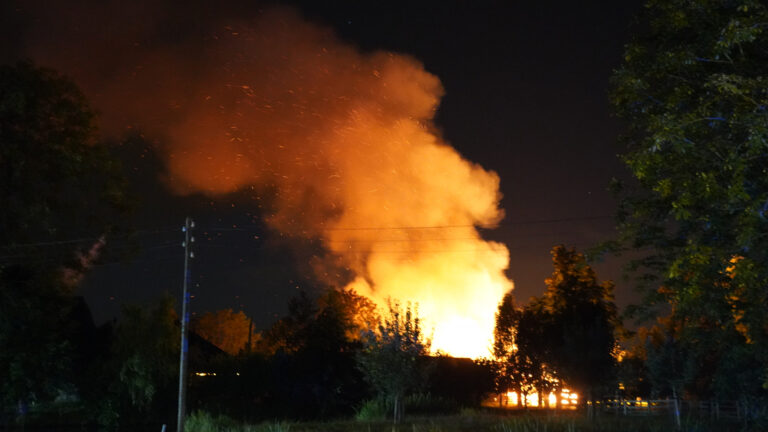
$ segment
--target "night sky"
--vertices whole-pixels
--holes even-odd
[[[296,8],[307,20],[331,29],[344,42],[364,52],[387,51],[411,55],[441,80],[445,92],[434,120],[442,135],[463,157],[499,174],[505,217],[496,229],[481,231],[484,237],[506,244],[510,252],[509,278],[515,281],[517,299],[523,301],[544,291],[544,279],[551,273],[550,248],[558,243],[584,249],[612,236],[616,201],[606,189],[612,177],[628,177],[619,160],[621,124],[611,116],[607,95],[610,73],[618,66],[633,16],[640,10],[640,1],[548,1],[448,2],[280,2]],[[288,238],[267,227],[262,217],[269,205],[249,189],[213,198],[196,193],[182,197],[168,190],[167,169],[151,144],[163,138],[139,131],[115,133],[107,126],[101,136],[113,143],[123,142],[116,150],[130,176],[132,192],[140,199],[136,213],[125,225],[137,230],[134,239],[120,238],[111,241],[112,250],[85,280],[82,292],[100,323],[116,314],[120,304],[151,300],[166,291],[180,297],[183,255],[181,227],[186,214],[197,222],[192,307],[196,313],[223,308],[244,309],[262,329],[285,311],[287,299],[301,289],[315,288],[310,261],[323,247],[316,241]],[[114,43],[117,51],[136,26],[152,26],[153,34],[144,42],[185,51],[186,58],[194,58],[197,40],[230,21],[246,21],[269,5],[256,2],[230,2],[212,7],[199,2],[183,2],[167,7],[139,3],[128,12],[114,3],[63,2],[50,8],[47,2],[21,2],[0,7],[1,62],[6,63],[26,58],[72,75],[90,98],[95,90],[91,82],[114,74],[108,61],[104,67],[72,66],[65,60],[69,55],[101,64],[100,51]],[[634,298],[628,285],[620,279],[618,260],[595,264],[599,278],[617,281],[616,301],[622,307]],[[104,114],[112,107],[93,105]]]

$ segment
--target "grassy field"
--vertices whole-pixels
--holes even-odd
[[[244,425],[225,418],[215,418],[203,413],[194,413],[188,420],[186,431],[191,432],[439,432],[467,432],[472,431],[487,432],[659,432],[672,431],[676,429],[672,419],[660,417],[616,417],[609,415],[603,415],[590,421],[577,413],[560,413],[556,416],[541,412],[506,414],[501,414],[488,411],[464,410],[461,414],[448,416],[416,417],[408,418],[404,423],[395,426],[388,422],[347,420],[317,423],[268,422],[256,425]],[[739,431],[753,431],[766,430],[763,425],[748,425],[724,422],[718,423],[707,422],[697,419],[684,419],[682,430],[692,432]]]

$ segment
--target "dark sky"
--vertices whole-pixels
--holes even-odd
[[[544,279],[552,272],[549,251],[557,243],[584,249],[613,235],[615,201],[606,189],[611,178],[627,176],[618,160],[620,125],[610,114],[607,96],[609,75],[619,63],[633,15],[639,11],[640,1],[543,1],[453,2],[281,2],[295,7],[309,20],[332,28],[342,40],[366,52],[380,50],[409,54],[423,63],[426,70],[440,78],[445,91],[435,122],[445,139],[467,159],[499,174],[506,217],[496,230],[483,230],[484,237],[507,244],[511,255],[508,276],[515,281],[517,298],[523,301],[544,291]],[[196,257],[193,262],[194,308],[197,313],[218,308],[243,308],[262,328],[285,311],[286,300],[300,288],[314,287],[307,260],[320,246],[310,241],[287,240],[261,223],[262,211],[248,192],[213,199],[198,195],[179,197],[169,192],[162,179],[166,170],[147,139],[134,137],[118,150],[142,204],[129,224],[137,229],[136,251],[129,262],[105,259],[86,280],[82,291],[100,322],[116,314],[120,303],[150,300],[165,290],[180,296],[182,270],[181,227],[185,214],[191,214],[198,224]],[[246,20],[267,5],[256,2],[227,2],[212,9],[201,2],[180,2],[166,8],[135,9],[132,16],[110,16],[110,22],[124,21],[126,27],[99,25],[101,14],[109,14],[110,8],[82,1],[69,18],[75,26],[47,29],[53,14],[46,3],[23,2],[2,8],[3,63],[27,57],[46,66],[48,58],[36,58],[40,45],[60,43],[62,36],[76,50],[87,51],[94,41],[78,43],[78,38],[98,36],[106,47],[134,24],[159,21],[165,32],[155,33],[152,40],[194,51],[192,34],[205,33],[213,21]],[[596,263],[599,277],[617,281],[617,302],[623,306],[633,299],[630,288],[619,279],[618,262]],[[120,238],[112,243],[114,252],[128,251],[132,244]],[[70,1],[50,9],[70,10]]]

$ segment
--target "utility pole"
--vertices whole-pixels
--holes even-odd
[[[179,373],[178,408],[177,417],[177,432],[183,432],[184,428],[185,410],[186,406],[185,402],[186,398],[188,339],[187,335],[189,322],[189,302],[190,296],[188,291],[188,287],[190,283],[191,275],[189,264],[189,260],[194,257],[194,253],[191,249],[191,244],[195,240],[190,231],[195,227],[194,222],[190,217],[186,217],[185,222],[185,226],[181,229],[185,234],[185,240],[182,246],[185,250],[182,304],[181,327],[181,343]]]

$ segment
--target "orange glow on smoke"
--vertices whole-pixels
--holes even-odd
[[[108,70],[129,72],[98,83],[98,71],[81,71],[91,63],[55,54],[72,50],[51,50],[45,53],[51,64],[80,76],[97,107],[105,113],[103,121],[107,128],[139,130],[156,142],[168,169],[168,183],[177,193],[218,196],[245,189],[269,204],[269,226],[287,235],[321,240],[331,255],[311,263],[325,282],[339,286],[348,285],[382,305],[388,297],[417,303],[428,334],[434,327],[433,348],[455,356],[488,357],[497,303],[512,284],[503,274],[508,265],[508,251],[504,245],[483,240],[475,227],[491,228],[502,219],[498,175],[470,162],[441,138],[433,119],[443,93],[441,82],[412,57],[384,52],[363,53],[339,40],[330,30],[306,22],[291,9],[268,9],[254,22],[216,27],[200,43],[203,49],[142,51],[141,45],[131,45],[118,54],[109,50],[91,55],[116,64]],[[127,40],[143,40],[142,34]],[[340,275],[352,272],[351,280]]]

